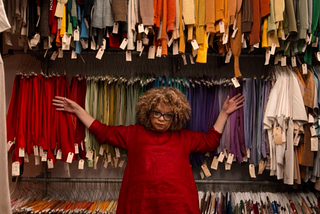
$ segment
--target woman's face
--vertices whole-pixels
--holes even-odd
[[[154,131],[163,132],[167,131],[169,128],[173,119],[174,115],[172,109],[168,106],[162,103],[160,103],[153,109],[152,110],[150,116],[151,123]]]

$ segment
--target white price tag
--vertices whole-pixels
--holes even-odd
[[[107,159],[104,159],[103,161],[103,165],[106,170],[108,166],[108,162]]]
[[[174,40],[173,36],[167,43],[167,45],[169,48],[172,44]]]
[[[75,153],[69,152],[68,155],[66,162],[68,163],[72,163],[73,158],[74,154]]]
[[[199,47],[197,41],[195,39],[191,41],[191,44],[194,50],[197,50]]]
[[[84,169],[84,160],[82,159],[80,159],[78,163],[78,169]]]
[[[149,32],[149,28],[147,26],[144,31],[144,32],[147,36]]]
[[[126,61],[132,61],[132,58],[131,51],[126,51]]]
[[[141,40],[137,40],[137,44],[136,51],[139,52],[142,50],[142,41]]]
[[[232,164],[234,156],[234,154],[230,153],[229,154],[227,160],[228,165],[229,164]]]
[[[234,19],[233,28],[234,31],[236,28],[237,19]]]
[[[185,54],[182,54],[181,56],[183,60],[184,65],[187,65],[187,60]]]
[[[236,88],[240,87],[240,85],[237,79],[235,78],[237,77],[233,77],[231,80],[235,88]]]
[[[40,165],[40,156],[36,156],[34,157],[35,159],[35,165]]]
[[[247,158],[251,158],[250,157],[251,152],[250,154],[250,148],[246,148],[246,152]]]
[[[249,167],[249,173],[251,178],[256,178],[255,172],[255,168],[253,164],[250,164]]]
[[[74,41],[79,41],[80,40],[79,31],[77,28],[75,31],[74,29]]]
[[[139,56],[140,58],[142,54],[144,49],[144,47],[143,45],[139,54]]]
[[[303,75],[306,75],[307,73],[307,64],[305,63],[303,64],[302,65],[302,71]]]
[[[108,163],[111,163],[112,161],[111,153],[108,153],[107,158]]]
[[[247,48],[247,44],[245,39],[244,39],[241,45],[242,50],[243,49]]]
[[[268,49],[267,48],[265,55],[265,64],[263,65],[269,65],[271,51]]]
[[[231,58],[232,54],[231,48],[229,48],[229,49],[226,56],[225,61],[225,63],[229,63]]]
[[[291,59],[291,63],[292,67],[297,67],[296,61],[296,57],[294,56],[292,56]]]
[[[79,146],[76,142],[75,145],[75,154],[79,154]]]
[[[320,60],[320,52],[317,52],[316,57],[319,62]]]
[[[47,162],[48,169],[53,169],[54,168],[53,161],[52,159],[48,159]]]
[[[24,158],[25,154],[25,149],[20,147],[19,150],[19,157],[20,157]]]
[[[122,160],[120,161],[118,166],[121,168],[122,168],[125,162],[126,161]]]
[[[318,147],[319,141],[317,137],[312,137],[311,140],[311,151],[318,151]]]
[[[120,153],[119,148],[115,148],[115,153],[117,158],[120,158]]]
[[[106,48],[106,39],[103,38],[102,45],[101,47],[104,51]]]
[[[102,57],[104,53],[104,50],[101,48],[100,48],[97,53],[96,56],[97,59],[101,60]]]
[[[215,170],[219,169],[218,168],[219,161],[217,156],[214,156],[213,161],[212,159],[211,167],[210,168]]]
[[[62,156],[62,151],[60,148],[57,152],[56,157],[57,160],[61,160]]]
[[[113,29],[112,33],[114,34],[118,34],[118,31],[119,25],[116,21],[113,25]]]
[[[266,166],[266,164],[262,159],[259,163],[259,165],[258,174],[262,174]]]
[[[41,158],[42,163],[43,162],[47,162],[47,152],[45,151],[44,150],[43,155]]]
[[[120,47],[123,51],[126,47],[128,42],[127,38],[124,38],[120,46]]]
[[[139,33],[143,33],[144,32],[144,28],[143,24],[139,24],[138,27],[138,31]]]
[[[56,60],[56,59],[58,55],[58,51],[54,51],[51,56],[50,59],[50,60],[54,60],[52,61]]]
[[[261,43],[257,43],[252,46],[255,48],[259,48],[259,44]]]
[[[99,158],[99,156],[96,156],[94,160],[94,169],[97,169],[97,165]]]
[[[286,58],[287,57],[283,56],[281,58],[281,64],[282,68],[284,66],[286,66]]]
[[[25,154],[24,161],[25,163],[29,163],[29,156],[27,152]]]
[[[313,126],[310,127],[311,136],[316,136],[316,134],[315,127]]]
[[[62,48],[59,48],[58,51],[58,58],[63,58],[63,52]]]
[[[174,41],[173,44],[173,55],[178,55],[179,53],[178,49],[179,51],[179,48],[178,41]]]
[[[34,156],[39,156],[39,149],[37,145],[34,145],[33,148]]]
[[[148,59],[155,59],[155,46],[150,46],[149,48],[148,55]]]
[[[193,57],[194,56],[190,54],[189,56],[190,60],[190,62],[191,64],[195,64]]]
[[[224,156],[225,158],[224,152],[220,152],[218,159],[219,162],[223,162],[224,160]]]
[[[72,49],[71,55],[71,59],[77,59],[77,54],[74,49],[73,51]]]
[[[205,162],[202,166],[201,164],[201,167],[206,177],[210,177],[211,175],[211,174],[208,168],[206,163]]]
[[[18,161],[14,162],[12,164],[12,176],[19,176],[20,174],[20,165]]]
[[[87,159],[91,161],[92,159],[93,161],[93,150],[91,149],[89,150],[88,150],[86,154],[86,158],[89,158]]]
[[[274,65],[277,65],[279,61],[281,61],[282,54],[281,56],[281,54],[277,54],[275,57],[274,61]]]
[[[224,33],[225,31],[225,26],[223,21],[220,21],[219,23],[219,27],[220,33]]]
[[[231,171],[231,165],[233,165],[226,162],[225,163],[225,170],[229,171],[230,169]]]
[[[81,38],[80,41],[81,44],[83,49],[87,49],[88,47],[88,39],[85,39]]]
[[[119,159],[116,157],[113,158],[114,166],[116,169],[118,167],[118,163]]]
[[[13,144],[13,142],[9,141],[7,144],[7,151],[9,151]]]
[[[227,44],[228,40],[228,34],[224,33],[223,38],[223,44]]]
[[[162,46],[158,46],[157,50],[156,57],[161,57],[162,53]]]
[[[39,153],[41,158],[43,155],[43,149],[40,145],[39,149]]]
[[[238,28],[236,28],[233,30],[232,37],[232,38],[236,38],[235,37],[238,31]]]
[[[272,43],[271,50],[270,54],[273,55],[275,54],[276,46],[276,44]]]
[[[104,149],[102,145],[101,144],[99,151],[99,155],[101,155],[102,156],[104,152]]]

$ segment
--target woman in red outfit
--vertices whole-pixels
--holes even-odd
[[[239,94],[231,98],[227,98],[222,107],[216,122],[212,128],[205,134],[201,132],[194,132],[181,127],[188,121],[190,113],[190,106],[184,95],[177,89],[171,87],[167,88],[163,87],[150,89],[141,96],[137,105],[137,114],[140,124],[125,126],[108,126],[97,121],[75,102],[69,99],[62,97],[55,97],[53,104],[59,111],[63,111],[75,114],[83,123],[96,137],[100,143],[108,143],[126,149],[128,153],[128,161],[124,174],[118,202],[117,214],[122,214],[137,213],[144,214],[185,213],[196,214],[200,213],[198,206],[198,198],[197,191],[189,161],[189,154],[192,152],[207,152],[215,150],[219,145],[219,141],[227,119],[230,114],[243,106],[244,96]]]

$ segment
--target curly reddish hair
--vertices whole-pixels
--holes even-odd
[[[150,120],[150,115],[153,109],[160,103],[162,103],[168,106],[172,109],[174,116],[171,124],[168,130],[173,131],[180,130],[184,124],[186,124],[190,117],[191,112],[191,108],[187,99],[186,99],[184,94],[177,89],[172,87],[160,87],[156,88],[152,88],[141,95],[137,104],[137,116],[141,124],[147,129],[152,129],[151,118]]]

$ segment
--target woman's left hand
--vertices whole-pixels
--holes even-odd
[[[221,111],[223,111],[228,115],[229,115],[240,108],[243,107],[243,103],[245,99],[244,96],[239,93],[240,94],[238,94],[231,98],[228,96],[221,109]]]

